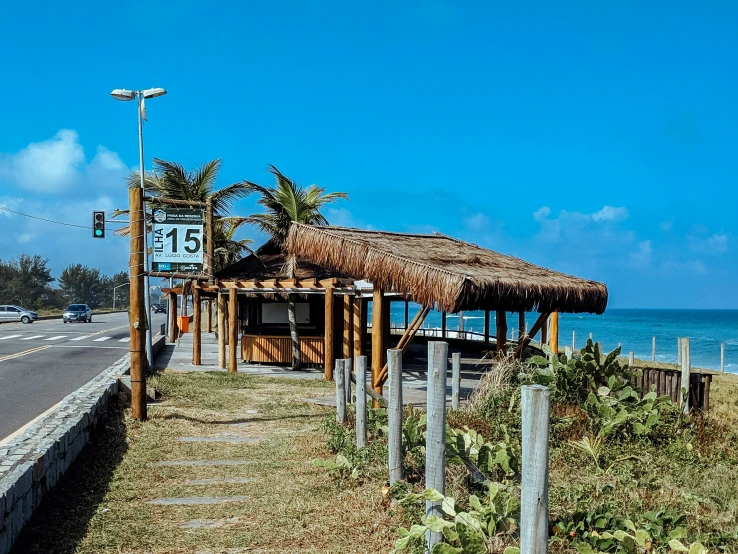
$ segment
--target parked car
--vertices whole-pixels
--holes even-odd
[[[92,321],[92,311],[88,305],[84,304],[71,304],[63,311],[63,322],[65,323],[75,321],[87,322],[88,323]]]
[[[0,321],[20,321],[24,323],[31,323],[36,320],[38,320],[38,314],[32,311],[16,305],[0,305]]]
[[[155,304],[151,306],[154,313],[166,313],[166,305],[164,304]]]

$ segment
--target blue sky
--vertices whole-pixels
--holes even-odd
[[[398,231],[439,231],[550,267],[608,283],[612,307],[683,308],[738,308],[738,226],[736,222],[738,129],[738,5],[734,2],[511,3],[440,0],[359,3],[304,0],[289,2],[125,2],[112,5],[81,1],[73,7],[51,2],[15,3],[4,8],[0,28],[5,86],[0,87],[0,204],[38,216],[88,225],[93,208],[109,210],[127,203],[123,176],[138,163],[135,107],[109,98],[112,88],[166,87],[170,94],[149,102],[145,133],[147,165],[153,155],[192,167],[216,157],[223,158],[222,185],[244,179],[270,184],[266,168],[271,162],[299,182],[349,192],[350,198],[327,213],[332,223]],[[57,226],[0,213],[0,259],[24,252],[48,257],[56,275],[68,263],[86,263],[109,273],[127,268],[127,243],[122,239],[93,240],[88,230]],[[253,200],[239,202],[235,212],[246,215],[257,209]]]

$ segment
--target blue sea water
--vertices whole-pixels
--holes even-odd
[[[633,350],[637,358],[650,360],[652,352],[652,337],[656,337],[656,360],[660,362],[677,363],[677,337],[689,337],[692,366],[720,370],[720,343],[725,342],[725,372],[738,373],[738,310],[662,310],[608,309],[603,315],[577,314],[560,314],[559,342],[561,346],[572,345],[572,332],[576,333],[575,347],[581,349],[591,332],[595,341],[601,342],[606,353],[613,350],[621,343],[624,355]],[[464,329],[480,332],[484,331],[484,312],[464,312]],[[391,320],[394,325],[404,326],[404,302],[392,302]],[[441,313],[433,311],[427,317],[423,327],[441,328]],[[458,329],[460,314],[447,314],[447,329]],[[508,330],[517,329],[518,318],[515,312],[508,315]],[[525,315],[530,328],[537,317],[534,312]],[[410,304],[410,321],[420,307]],[[493,312],[490,316],[491,333],[494,334],[495,325]]]

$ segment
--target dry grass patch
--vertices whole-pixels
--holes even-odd
[[[112,413],[94,444],[86,450],[61,484],[50,494],[18,542],[13,553],[121,553],[276,552],[386,552],[391,550],[399,517],[385,507],[376,483],[337,485],[328,473],[310,464],[311,459],[325,456],[325,438],[319,427],[328,409],[300,400],[304,398],[326,396],[334,390],[333,385],[320,380],[282,379],[220,373],[164,373],[152,379],[152,384],[163,393],[163,403],[149,407],[149,421],[143,425],[132,420],[120,404]],[[248,501],[211,505],[164,506],[145,503],[157,498],[249,496]],[[156,462],[178,460],[247,460],[250,464],[222,466],[160,466]],[[226,443],[180,442],[178,437],[247,437],[263,439],[256,443]],[[251,482],[190,484],[186,481],[227,477],[252,478]]]

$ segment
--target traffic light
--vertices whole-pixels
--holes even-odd
[[[93,238],[105,238],[105,211],[93,211]]]

